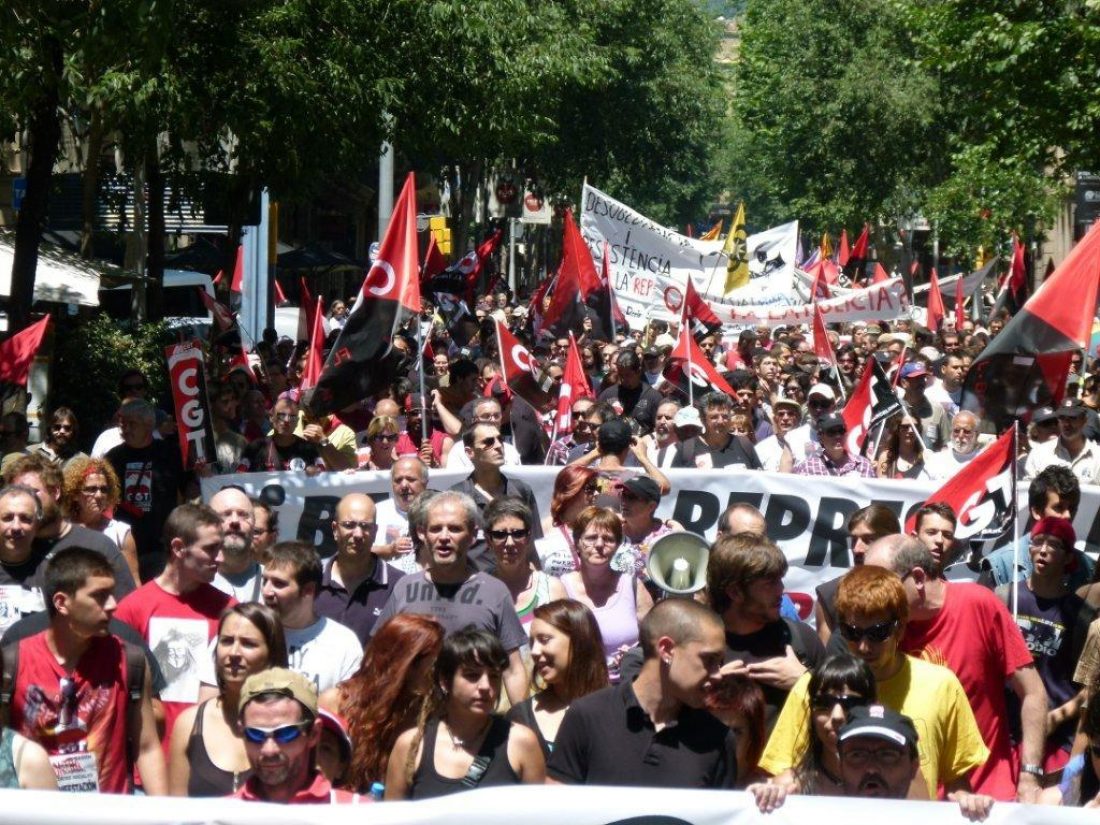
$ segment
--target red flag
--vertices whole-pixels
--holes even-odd
[[[864,279],[864,265],[868,257],[869,235],[869,224],[865,223],[861,233],[852,249],[844,269],[853,284],[861,284]]]
[[[565,436],[571,432],[573,423],[571,417],[573,404],[577,399],[594,397],[589,386],[577,345],[572,333],[570,333],[568,350],[557,407],[556,426],[558,436]]]
[[[1015,444],[1016,430],[1013,426],[996,441],[989,445],[929,497],[923,504],[946,503],[956,512],[958,524],[956,539],[993,538],[1006,533],[1016,513],[1014,489],[1016,448]],[[905,530],[910,533],[915,531],[915,511],[906,521]]]
[[[544,377],[528,351],[510,331],[498,321],[494,321],[498,338],[499,350],[504,378],[509,388],[517,395],[525,400],[537,411],[542,412],[557,402],[549,390],[551,382]]]
[[[842,228],[841,236],[839,242],[837,256],[837,262],[841,268],[846,267],[850,258],[850,251],[848,238],[846,228]]]
[[[472,306],[477,292],[478,280],[486,262],[500,244],[503,236],[503,229],[498,227],[475,249],[466,254],[455,266],[464,277],[466,286],[466,301]]]
[[[0,381],[26,387],[32,362],[37,351],[40,347],[49,323],[49,315],[26,327],[0,343]]]
[[[197,289],[201,300],[207,311],[211,312],[218,327],[223,331],[228,329],[234,324],[234,315],[229,309],[209,295],[202,286],[198,286]]]
[[[277,278],[273,279],[275,300],[277,305],[287,304],[288,300]]]
[[[810,301],[812,303],[818,300],[825,300],[830,299],[831,295],[825,274],[825,259],[819,259],[811,268],[808,274],[812,275],[812,281],[810,291]]]
[[[238,246],[233,275],[230,288],[230,292],[242,293],[243,285],[244,261],[243,244]]]
[[[321,305],[321,300],[319,296],[314,314],[314,325],[312,330],[305,368],[301,380],[300,389],[303,393],[317,385],[323,368],[323,345],[326,338],[324,314]]]
[[[928,328],[934,332],[939,331],[946,316],[946,309],[935,268],[933,267],[930,274],[930,286],[926,319]]]
[[[387,386],[406,369],[408,358],[403,350],[393,346],[393,342],[409,318],[419,316],[422,309],[419,287],[419,268],[414,175],[410,171],[399,196],[377,256],[365,278],[358,297],[327,359],[316,386],[304,404],[316,416],[326,415],[369,397],[380,387]]]
[[[688,325],[696,341],[701,340],[709,335],[721,333],[722,323],[710,306],[699,294],[689,276],[687,281],[682,314],[682,322]],[[675,309],[675,305],[670,308]]]
[[[1013,249],[1011,263],[1008,278],[1008,285],[1012,295],[1015,299],[1019,300],[1026,286],[1026,274],[1025,251],[1016,234],[1013,232]]]
[[[825,361],[832,365],[836,366],[836,359],[825,325],[819,305],[815,303],[813,321],[813,342],[815,355],[821,360]]]
[[[859,382],[852,392],[842,411],[847,430],[847,446],[850,452],[861,454],[867,437],[873,427],[902,410],[901,404],[892,387],[890,381],[875,358],[869,357],[866,362]]]
[[[876,283],[884,282],[889,280],[889,276],[880,263],[876,262],[875,264],[872,283]]]
[[[960,275],[956,281],[955,300],[955,331],[962,331],[965,320],[965,297],[963,285],[964,278]]]
[[[545,296],[548,289],[554,283],[555,277],[548,274],[537,286],[532,295],[528,307],[528,316],[531,320],[532,324],[532,328],[536,334],[542,329],[544,320],[543,315],[543,309]]]
[[[719,373],[700,348],[691,334],[684,334],[690,329],[686,320],[682,320],[680,333],[676,345],[670,354],[663,374],[666,379],[682,393],[685,399],[713,391],[720,391],[735,398],[736,393]]]
[[[215,275],[212,281],[213,286],[217,287],[222,281],[224,277],[224,270],[219,269]]]
[[[1100,279],[1100,224],[1096,224],[1076,245],[1050,278],[1043,283],[974,361],[966,379],[960,405],[991,420],[1000,432],[1014,421],[1028,418],[1032,409],[1045,404],[1056,404],[1064,395],[1071,351],[1086,349],[1089,341]]]
[[[584,316],[584,303],[587,297],[600,288],[600,281],[590,252],[574,222],[571,210],[567,210],[564,221],[562,258],[549,307],[543,319],[543,328],[561,327],[563,332],[579,327],[580,321]]]
[[[196,339],[169,346],[165,350],[169,375],[169,380],[174,402],[182,463],[184,468],[191,469],[198,463],[212,463],[217,460],[212,421],[208,409],[207,387],[202,347]]]
[[[428,246],[422,266],[422,285],[437,275],[441,274],[447,267],[447,262],[436,243],[434,235],[430,235]]]

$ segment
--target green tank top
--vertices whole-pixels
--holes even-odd
[[[7,789],[19,789],[20,785],[17,771],[14,763],[13,754],[14,731],[9,728],[3,728],[0,738],[0,788]]]

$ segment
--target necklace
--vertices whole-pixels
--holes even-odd
[[[442,723],[445,727],[452,744],[454,750],[464,749],[480,740],[487,731],[493,719],[489,718],[479,731],[472,736],[467,738],[462,738],[455,736],[451,726],[445,722]]]

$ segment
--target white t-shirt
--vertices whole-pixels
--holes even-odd
[[[284,628],[290,669],[305,675],[312,680],[320,693],[349,678],[357,671],[362,660],[363,648],[356,634],[350,628],[326,617],[320,617],[315,623],[305,628],[298,629]],[[204,685],[216,685],[214,658],[217,639],[213,638],[208,648],[208,655],[204,657],[200,673],[201,680]]]
[[[793,455],[793,460],[795,464],[805,460],[808,453],[813,451],[815,442],[814,434],[808,424],[803,424],[787,433],[785,439]],[[756,452],[764,470],[774,472],[779,470],[779,465],[782,454],[782,448],[779,444],[777,435],[771,435],[756,444]]]
[[[261,593],[262,579],[262,567],[257,563],[253,563],[244,571],[231,577],[225,575],[219,571],[212,582],[213,586],[222,592],[232,596],[239,602],[255,602],[262,601]]]
[[[395,499],[391,497],[376,504],[376,521],[377,527],[376,542],[381,545],[389,545],[399,538],[408,537],[409,529],[407,513],[398,509]],[[405,573],[414,573],[419,572],[421,567],[417,564],[414,551],[390,558],[387,562],[392,566]]]

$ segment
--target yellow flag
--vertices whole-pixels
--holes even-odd
[[[987,264],[987,256],[983,246],[979,245],[976,258],[975,269],[981,269]]]
[[[741,202],[731,225],[731,229],[725,240],[722,251],[727,257],[727,274],[724,291],[727,294],[734,290],[747,285],[749,281],[749,273],[747,255],[747,237],[745,227],[745,204]]]
[[[828,232],[824,232],[820,244],[820,258],[823,260],[832,257],[834,253],[831,239]]]
[[[721,219],[706,232],[700,236],[699,240],[712,241],[717,240],[720,238],[723,227],[723,220]]]

